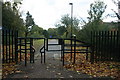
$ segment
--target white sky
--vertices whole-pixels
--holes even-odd
[[[55,24],[60,20],[62,15],[69,14],[71,13],[71,6],[68,4],[72,2],[73,4],[73,16],[77,17],[79,20],[81,16],[84,20],[85,19],[88,17],[88,13],[87,12],[90,8],[90,4],[94,2],[94,0],[23,0],[22,3],[21,9],[23,14],[24,19],[26,15],[26,12],[29,11],[32,16],[33,17],[36,24],[45,29],[51,28],[55,27]],[[106,5],[107,3],[107,8],[105,13],[104,15],[110,14],[114,14],[114,12],[110,9],[115,9],[113,10],[117,11],[117,6],[111,1],[113,0],[101,0],[105,2]],[[111,17],[105,19],[103,20],[108,22],[109,21],[118,20],[114,18],[109,18]]]

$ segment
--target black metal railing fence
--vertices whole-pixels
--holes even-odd
[[[91,42],[93,47],[92,48],[92,52],[93,50],[92,55],[92,59],[93,63],[95,61],[120,61],[120,36],[118,31],[93,31],[95,32],[91,32],[92,37],[91,38]]]

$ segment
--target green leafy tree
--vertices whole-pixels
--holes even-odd
[[[89,16],[88,19],[88,23],[85,22],[85,24],[83,28],[81,28],[83,29],[79,31],[80,37],[79,35],[79,39],[84,41],[88,43],[90,43],[91,31],[92,31],[107,30],[108,28],[109,27],[105,26],[102,20],[102,16],[104,13],[107,6],[106,6],[104,2],[97,0],[99,1],[96,1],[90,5],[90,10],[88,12]]]
[[[57,28],[57,33],[60,38],[66,31],[66,30],[65,26],[61,26]]]
[[[22,4],[20,3],[16,3],[14,2],[13,4],[9,2],[6,2],[2,4],[2,19],[3,27],[8,28],[6,29],[18,30],[22,30],[20,29],[24,30],[24,24],[23,19],[22,19],[19,11],[17,7],[18,4]]]
[[[43,34],[45,38],[49,38],[49,34],[47,30],[43,30],[43,33],[41,34]]]
[[[49,37],[56,38],[57,36],[57,32],[56,28],[49,28],[48,31]]]
[[[27,14],[26,18],[25,22],[26,20],[26,38],[31,30],[31,26],[32,27],[35,25],[34,20],[32,17],[32,16],[29,12],[29,11],[25,14]]]
[[[64,38],[66,38],[64,37],[70,38],[71,34],[71,19],[67,13],[66,15],[62,16],[62,17],[59,24],[58,24],[55,26],[59,28],[59,31],[61,28],[64,33],[62,33]],[[77,30],[79,23],[79,18],[78,20],[75,16],[73,19],[73,23],[72,30],[74,35],[76,32],[75,30]]]
[[[88,11],[89,17],[88,18],[89,22],[94,22],[95,21],[99,22],[102,18],[103,13],[104,13],[107,6],[106,4],[105,6],[105,3],[99,0],[95,1],[94,3],[90,4],[90,10]]]
[[[43,34],[43,28],[39,27],[38,25],[34,25],[34,27],[33,25],[28,35],[30,37],[44,37]]]
[[[18,6],[18,5],[23,3],[19,2],[15,2],[13,3],[9,2],[6,2],[2,3],[2,24],[3,28],[14,30],[18,30],[20,34],[18,35],[21,36],[25,35],[20,33],[24,33],[23,32],[25,29],[24,22],[22,18],[21,19],[21,15],[19,11]]]

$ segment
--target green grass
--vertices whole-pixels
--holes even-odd
[[[65,40],[65,44],[71,44],[71,40]],[[76,40],[76,44],[82,44],[84,43],[77,42]],[[74,41],[72,41],[72,44],[74,44]]]
[[[41,46],[44,44],[44,40],[42,39],[40,40],[34,40],[33,46],[35,47],[35,49],[41,48],[39,47]]]

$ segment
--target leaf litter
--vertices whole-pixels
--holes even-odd
[[[94,77],[107,77],[116,78],[120,78],[120,62],[105,61],[104,62],[100,61],[99,61],[95,63],[91,64],[90,61],[86,60],[85,56],[86,58],[86,55],[85,54],[77,53],[76,54],[76,62],[74,65],[72,62],[73,62],[73,58],[72,57],[72,61],[70,59],[70,55],[72,54],[67,53],[69,54],[65,54],[65,59],[64,57],[65,61],[70,62],[72,63],[68,64],[67,63],[64,67],[70,70],[74,70],[79,73],[82,72],[80,73],[84,73],[90,75]],[[74,56],[74,54],[71,55]]]
[[[21,73],[23,71],[18,70],[19,65],[18,64],[17,66],[15,62],[11,62],[9,63],[3,63],[2,66],[2,78],[6,78],[7,76],[7,75],[15,73]],[[23,53],[21,56],[21,61],[24,61],[25,59],[24,55],[25,56]],[[18,54],[18,62],[20,62],[20,54]],[[30,54],[27,54],[27,60],[29,60],[30,56]]]

